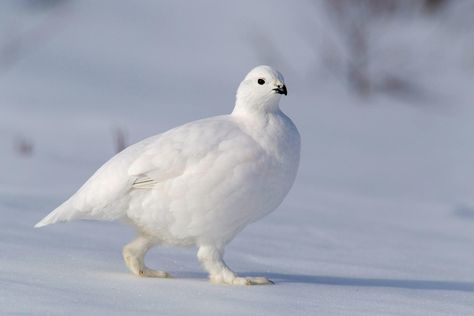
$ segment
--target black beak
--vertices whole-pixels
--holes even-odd
[[[276,93],[287,95],[287,89],[285,85],[281,85],[283,86],[279,86],[276,88],[272,90],[276,91]]]

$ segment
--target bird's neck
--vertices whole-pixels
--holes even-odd
[[[254,100],[248,100],[247,98],[237,97],[235,105],[231,115],[249,115],[258,117],[259,116],[265,116],[273,114],[281,113],[279,106],[279,98],[271,98],[260,100],[257,102],[251,102]]]
[[[299,144],[298,135],[296,128],[289,118],[278,108],[277,110],[268,112],[269,111],[261,111],[252,113],[248,111],[237,109],[230,116],[235,120],[243,131],[252,138],[268,153],[276,157],[281,157],[281,152],[287,151],[289,144],[295,143]],[[297,150],[290,146],[290,151]]]

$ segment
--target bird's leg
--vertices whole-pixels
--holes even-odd
[[[207,272],[209,273],[209,278],[212,283],[242,285],[251,285],[272,284],[274,283],[265,277],[239,277],[227,266],[223,260],[223,249],[213,246],[200,246],[197,255],[199,261]]]
[[[149,269],[144,263],[144,259],[146,252],[154,245],[153,240],[146,236],[141,235],[126,245],[124,246],[122,254],[126,265],[132,273],[138,276],[145,277],[151,277],[166,278],[171,276],[167,272]]]

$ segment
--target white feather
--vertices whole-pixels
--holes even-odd
[[[214,117],[189,123],[144,140],[128,148],[114,157],[100,168],[72,197],[38,223],[37,228],[60,221],[79,219],[114,220],[124,218],[129,220],[143,232],[152,236],[163,243],[179,245],[226,244],[245,226],[274,210],[281,202],[289,190],[295,178],[299,160],[300,144],[298,131],[292,122],[279,108],[278,103],[281,95],[274,91],[275,85],[284,83],[281,75],[269,67],[261,66],[251,71],[240,85],[237,95],[236,105],[232,114]],[[264,86],[256,83],[259,77],[268,78]]]

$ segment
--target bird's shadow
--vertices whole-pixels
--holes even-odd
[[[349,286],[358,287],[379,287],[408,289],[429,290],[459,291],[466,292],[474,292],[474,282],[431,280],[407,279],[373,278],[344,277],[334,276],[313,275],[293,274],[271,273],[266,273],[265,275],[277,283],[301,283],[317,285]],[[254,273],[250,273],[250,275],[254,275]]]
[[[390,288],[425,290],[462,291],[460,292],[474,292],[474,282],[433,280],[408,279],[373,278],[329,276],[323,275],[290,274],[278,273],[270,273],[240,272],[239,275],[246,276],[266,276],[277,284],[289,283],[338,286],[361,287]],[[181,272],[179,277],[198,279],[205,279],[207,275],[203,273],[187,272]]]

